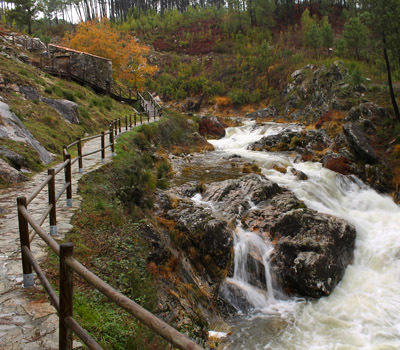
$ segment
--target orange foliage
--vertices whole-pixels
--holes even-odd
[[[97,19],[91,21],[79,23],[74,34],[68,34],[63,40],[66,45],[74,49],[110,59],[112,60],[114,78],[129,86],[135,86],[139,87],[143,85],[145,74],[152,74],[156,71],[156,67],[147,64],[147,60],[144,56],[149,50],[148,46],[139,43],[129,34],[120,32],[114,29],[107,18],[101,20]]]
[[[215,102],[219,110],[221,111],[228,107],[229,107],[232,105],[232,101],[229,97],[221,96],[216,96],[214,99]]]

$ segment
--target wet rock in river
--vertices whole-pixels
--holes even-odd
[[[225,127],[221,121],[216,117],[210,116],[205,116],[200,119],[199,124],[199,133],[203,136],[205,137],[219,139],[225,136],[226,132],[225,131]]]
[[[281,282],[281,286],[298,294],[313,297],[319,297],[330,294],[343,277],[347,265],[352,262],[356,235],[355,229],[343,220],[326,214],[320,214],[309,209],[295,209],[283,214],[271,227],[270,232],[273,238],[277,240],[271,258],[271,269]]]

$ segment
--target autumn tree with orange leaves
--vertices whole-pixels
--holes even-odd
[[[63,40],[65,45],[76,50],[107,58],[112,60],[113,68],[113,75],[114,79],[130,87],[136,87],[140,89],[144,82],[146,75],[151,75],[156,71],[156,67],[148,64],[145,56],[149,50],[148,46],[138,43],[134,37],[127,33],[120,32],[113,28],[107,18],[103,18],[102,20],[96,19],[92,21],[78,23],[75,33],[68,34]]]

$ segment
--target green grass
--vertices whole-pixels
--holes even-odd
[[[0,72],[6,83],[13,83],[19,86],[30,86],[36,89],[43,97],[67,99],[78,104],[80,124],[76,125],[68,123],[53,109],[46,104],[39,101],[33,101],[26,99],[19,93],[5,90],[3,94],[4,102],[8,104],[13,112],[17,115],[32,134],[47,150],[55,154],[60,161],[63,146],[70,143],[78,137],[82,137],[85,133],[92,134],[108,129],[109,121],[133,113],[129,106],[118,103],[107,96],[96,95],[93,91],[73,82],[59,79],[48,75],[29,65],[5,58],[0,55]],[[20,145],[13,150],[24,156],[30,169],[34,171],[40,170],[44,167],[38,165],[38,158],[33,149],[29,151]],[[0,143],[5,144],[10,143],[6,140],[1,138]],[[90,104],[92,100],[96,100],[96,106]]]

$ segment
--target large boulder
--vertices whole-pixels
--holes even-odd
[[[55,110],[64,118],[70,123],[75,124],[79,124],[80,122],[78,116],[79,114],[78,109],[78,105],[75,103],[71,101],[63,99],[52,99],[43,97],[42,96],[41,101],[47,104]]]
[[[216,117],[210,116],[205,116],[200,119],[199,124],[199,133],[204,137],[219,139],[225,136],[226,132],[225,131],[225,127],[221,121]]]
[[[36,150],[41,160],[44,164],[48,164],[53,160],[53,156],[41,145],[25,127],[18,117],[13,113],[11,112],[10,107],[6,104],[0,101],[0,119],[3,123],[0,123],[0,138],[4,138],[14,140],[14,141],[26,143]]]
[[[363,161],[367,163],[373,164],[379,162],[379,158],[375,151],[372,147],[365,135],[363,130],[360,124],[356,122],[349,122],[344,124],[342,128],[347,141],[351,149],[358,159]]]
[[[343,277],[347,265],[352,262],[356,235],[355,229],[343,220],[324,214],[319,214],[314,211],[302,208],[289,211],[280,216],[270,229],[271,234],[276,243],[271,258],[271,269],[279,279],[282,287],[298,294],[314,297],[318,297],[330,294]]]
[[[6,184],[13,184],[25,181],[29,180],[27,178],[27,177],[17,170],[9,165],[9,164],[2,159],[0,157],[0,176],[1,182],[5,183]]]

